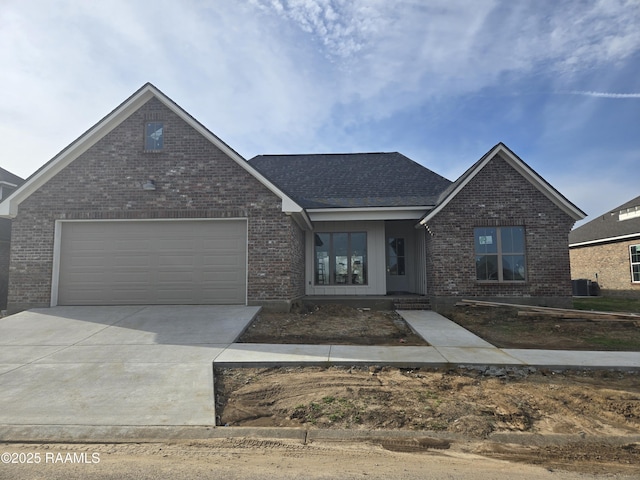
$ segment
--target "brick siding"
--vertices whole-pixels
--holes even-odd
[[[8,284],[9,276],[10,250],[10,242],[6,241],[0,240],[0,310],[5,310],[7,307]]]
[[[570,269],[568,247],[568,235],[575,221],[560,209],[498,155],[482,169],[428,225],[427,238],[427,275],[428,293],[435,306],[441,298],[480,297],[522,303],[539,303],[566,305],[571,295]],[[525,226],[527,280],[523,283],[483,283],[476,280],[474,241],[474,228],[488,226]]]
[[[640,245],[640,238],[633,240],[571,248],[570,252],[571,272],[572,279],[586,279],[597,281],[602,295],[623,296],[640,298],[640,283],[632,283],[629,248],[632,245]]]
[[[248,217],[248,300],[253,303],[275,300],[289,301],[301,295],[300,290],[304,288],[304,257],[303,234],[293,220],[281,211],[281,200],[158,100],[152,98],[118,126],[50,180],[20,205],[18,215],[13,221],[9,295],[9,309],[15,311],[36,306],[49,306],[50,300],[55,219],[229,218],[234,217]],[[164,121],[164,149],[159,152],[144,152],[144,130],[146,121]],[[150,178],[155,179],[156,191],[144,191],[140,185]]]

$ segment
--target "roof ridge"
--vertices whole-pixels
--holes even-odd
[[[326,156],[365,155],[379,155],[383,154],[387,155],[396,154],[400,153],[396,151],[392,152],[346,152],[342,153],[338,152],[324,153],[298,153],[276,154],[259,154],[252,158],[263,157],[283,157],[306,156]]]

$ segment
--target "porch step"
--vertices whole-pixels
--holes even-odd
[[[428,299],[420,297],[415,298],[397,298],[393,300],[394,308],[396,310],[431,310],[430,303]]]
[[[412,303],[404,304],[400,303],[398,304],[394,304],[394,309],[397,310],[431,310],[431,307],[429,303]]]

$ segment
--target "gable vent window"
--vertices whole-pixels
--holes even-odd
[[[487,227],[474,229],[475,245],[476,275],[477,281],[500,282],[522,282],[526,280],[525,241],[524,227]]]
[[[164,144],[164,126],[162,122],[147,122],[145,128],[145,145],[144,149],[149,152],[153,152],[162,151]]]
[[[640,217],[640,206],[637,206],[629,208],[620,211],[619,214],[619,221],[622,221]]]

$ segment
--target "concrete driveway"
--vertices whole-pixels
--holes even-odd
[[[215,425],[212,364],[214,358],[238,337],[257,313],[258,307],[232,306],[116,306],[112,307],[58,307],[26,311],[0,320],[0,425],[91,425],[128,426]]]

